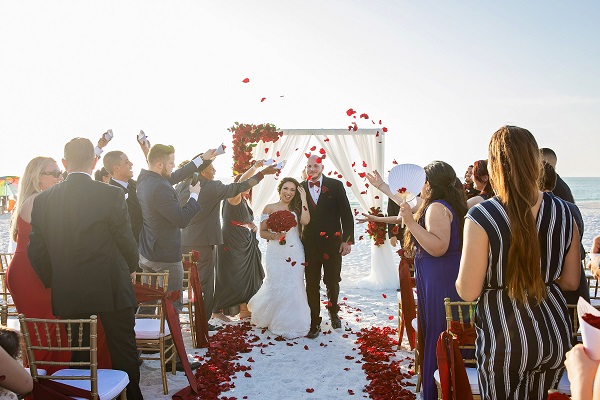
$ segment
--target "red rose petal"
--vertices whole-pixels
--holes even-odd
[[[276,157],[280,157],[280,153],[278,150],[276,153]]]
[[[321,164],[322,162],[322,158],[318,157],[316,160],[316,162],[317,164]]]
[[[297,262],[295,261],[294,261],[290,264],[293,266],[295,266]]]
[[[359,192],[361,193],[359,194],[363,195],[367,193],[366,191]]]
[[[249,81],[249,78],[246,78],[241,82],[245,83],[249,83],[250,79]]]
[[[311,151],[315,151],[316,150],[316,146],[312,146],[310,149]]]
[[[364,161],[363,160],[362,164],[365,169],[367,167],[367,163]]]
[[[348,116],[351,116],[357,112],[355,111],[351,108],[346,111],[346,112]]]
[[[355,167],[356,162],[353,162],[352,165],[352,167]]]
[[[323,255],[323,259],[328,260],[329,258],[329,254],[325,253]]]
[[[255,362],[253,358],[251,357],[250,357],[246,360],[249,362]]]
[[[385,127],[383,127],[382,130],[384,132],[388,132],[388,129]]]
[[[382,124],[382,120],[379,120],[379,124],[381,125]]]
[[[376,137],[377,137],[381,136],[379,135],[379,131],[376,132]]]
[[[393,314],[392,316],[391,314],[388,318],[389,320],[393,320],[394,318]]]
[[[360,118],[369,119],[369,116],[365,113],[361,114],[360,113]]]
[[[263,102],[267,99],[264,97],[262,98],[261,98],[260,102]]]
[[[270,148],[266,148],[264,149],[265,153],[268,153],[269,149]]]
[[[309,349],[308,345],[304,345],[304,349],[306,350],[310,350]]]
[[[360,178],[364,178],[366,177],[366,173],[364,172],[360,172],[362,173],[358,173],[358,174]]]
[[[327,233],[322,231],[318,234],[321,236],[325,236],[326,234]]]
[[[305,153],[305,155],[308,159],[309,157],[310,159],[311,153]]]
[[[348,394],[350,395],[354,395],[354,392],[350,389],[348,389]]]
[[[343,369],[345,370],[343,371],[348,371],[351,369],[347,367]]]
[[[344,357],[348,360],[352,360],[355,358],[352,356],[347,355]]]
[[[377,195],[373,198],[377,199],[381,198]]]
[[[347,297],[343,297],[342,301],[343,299],[343,301],[347,301]]]
[[[387,298],[387,295],[386,294],[382,294],[383,299],[384,298]]]
[[[392,163],[395,165],[398,165],[398,162],[394,159]]]
[[[337,231],[339,232],[335,232],[335,236],[340,236],[341,234],[341,232]]]
[[[306,391],[308,393],[312,393],[314,392],[314,388],[307,388]]]
[[[307,211],[309,209],[305,206],[303,206],[304,211]]]
[[[321,148],[320,147],[319,153],[322,154],[326,154],[326,153],[325,149]]]
[[[359,240],[363,240],[364,238],[365,237],[361,235],[360,237],[359,235]]]
[[[325,138],[324,141],[324,142],[328,142],[331,140],[329,138]]]
[[[351,187],[352,185],[353,184],[348,181],[346,181],[346,185],[347,187]]]
[[[244,376],[249,378],[250,376],[251,378],[251,374],[247,372],[246,373],[245,371]]]
[[[291,257],[289,257],[284,261],[288,262],[291,262]]]

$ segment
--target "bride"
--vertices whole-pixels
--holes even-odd
[[[304,281],[304,250],[300,238],[301,228],[309,223],[310,219],[305,191],[296,180],[290,177],[282,178],[277,188],[280,200],[276,203],[270,204],[266,206],[261,217],[260,236],[268,241],[265,262],[266,277],[260,289],[248,302],[248,308],[252,312],[251,323],[261,328],[267,328],[274,334],[289,339],[305,336],[310,328],[310,314]],[[267,219],[272,212],[288,210],[294,213],[299,224],[286,233],[271,232],[267,227]],[[285,244],[280,244],[279,239],[285,235]]]

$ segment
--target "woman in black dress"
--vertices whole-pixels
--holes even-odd
[[[223,244],[217,247],[217,273],[215,281],[214,316],[221,319],[227,319],[222,313],[223,309],[239,306],[239,319],[251,317],[247,308],[246,303],[259,289],[265,276],[261,261],[261,253],[259,249],[256,233],[258,229],[254,222],[254,216],[246,198],[250,191],[246,191],[224,202],[222,214],[223,218],[222,232],[223,236]],[[263,165],[263,161],[259,160],[244,174],[236,176],[236,180],[241,182],[253,175],[256,169]]]

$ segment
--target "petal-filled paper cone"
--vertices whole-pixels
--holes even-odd
[[[584,321],[581,317],[585,314],[591,314],[600,318],[600,312],[581,297],[578,300],[577,308],[578,316],[582,337],[583,345],[588,356],[592,359],[597,361],[600,360],[600,330]]]
[[[220,155],[225,153],[225,147],[222,143],[216,150],[215,152],[215,156]]]

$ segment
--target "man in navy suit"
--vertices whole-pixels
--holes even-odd
[[[321,276],[323,270],[323,281],[326,285],[328,300],[328,309],[332,327],[337,329],[341,327],[341,322],[338,316],[339,309],[338,302],[341,274],[342,258],[351,252],[351,246],[354,242],[354,220],[344,186],[339,180],[334,179],[323,176],[323,166],[322,159],[315,155],[308,157],[306,168],[308,179],[301,183],[307,193],[310,215],[310,223],[303,228],[302,241],[304,246],[306,263],[305,270],[306,286],[308,301],[311,312],[311,326],[307,337],[315,338],[319,335],[321,321],[319,292]]]
[[[128,374],[127,399],[142,399],[139,383],[140,375],[134,328],[134,308],[137,304],[132,283],[138,261],[137,245],[132,233],[123,190],[93,180],[91,174],[97,161],[94,155],[94,147],[88,139],[76,138],[65,145],[63,163],[69,173],[65,181],[41,193],[35,198],[32,213],[30,241],[28,255],[32,266],[46,287],[52,287],[52,308],[55,315],[65,318],[87,318],[91,315],[98,315],[104,328],[113,368],[124,371]],[[86,354],[73,353],[73,360],[86,359]]]

